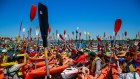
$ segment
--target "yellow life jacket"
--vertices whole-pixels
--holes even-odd
[[[136,71],[136,67],[135,69],[132,63],[128,65],[130,73],[131,72],[135,72]],[[125,63],[123,63],[124,70],[122,71],[127,72],[127,64]]]
[[[3,63],[6,63],[8,58],[8,56],[4,56],[3,59]]]
[[[91,70],[94,74],[96,70],[96,61],[98,60],[102,60],[98,57],[97,57],[92,61]]]

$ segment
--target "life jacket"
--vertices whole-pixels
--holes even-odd
[[[7,75],[8,78],[11,77],[13,78],[16,74],[18,78],[22,78],[23,76],[21,71],[19,70],[21,69],[19,69],[15,71],[11,72],[8,70],[12,67],[10,66],[11,67],[6,67],[6,74],[4,74],[6,78]]]
[[[6,63],[7,61],[8,56],[4,56],[3,59],[3,63]]]
[[[123,71],[128,73],[129,72],[136,72],[136,63],[133,59],[132,62],[128,63],[124,62],[123,64],[124,70]]]
[[[96,61],[98,60],[102,60],[98,57],[97,57],[92,61],[91,68],[91,72],[95,73],[96,69]]]

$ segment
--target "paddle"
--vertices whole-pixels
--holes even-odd
[[[60,39],[64,41],[64,39],[62,35],[60,33],[59,35]]]
[[[38,3],[38,10],[39,22],[41,34],[43,42],[43,46],[45,51],[45,55],[46,67],[47,77],[49,78],[50,77],[48,65],[48,53],[46,47],[47,47],[47,43],[48,31],[49,26],[48,19],[48,11],[47,6],[44,5],[40,3]]]
[[[119,31],[121,27],[122,22],[121,19],[117,19],[115,22],[114,30],[115,34],[115,37]]]
[[[113,43],[113,48],[115,44],[115,39],[116,39],[117,32],[118,33],[121,27],[122,22],[121,19],[118,19],[115,21],[115,25],[114,25],[114,32],[115,32],[115,35],[114,35],[114,43]],[[111,62],[112,55],[113,53],[111,53],[111,56],[109,61],[109,70],[110,70],[110,62]],[[115,52],[113,51],[113,52]]]
[[[32,26],[32,22],[36,15],[36,11],[37,9],[35,5],[32,5],[30,11],[30,30]],[[30,32],[30,41],[31,39],[31,30]]]

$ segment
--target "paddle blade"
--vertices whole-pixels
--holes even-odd
[[[30,15],[30,21],[31,21],[35,18],[36,14],[36,9],[37,9],[35,5],[33,5],[31,6]]]
[[[64,41],[64,39],[62,35],[60,33],[59,35],[60,39]]]
[[[48,19],[48,11],[46,6],[40,3],[38,3],[38,10],[39,22],[41,34],[43,42],[43,46],[46,47],[47,46],[47,42],[48,30],[49,26]]]
[[[121,19],[117,19],[115,22],[114,30],[115,34],[118,33],[118,32],[120,29],[122,23]]]

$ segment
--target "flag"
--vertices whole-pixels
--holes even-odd
[[[127,32],[124,32],[124,35],[127,36]]]
[[[20,26],[20,32],[22,29],[22,20]]]
[[[74,35],[74,32],[72,32],[72,35]]]
[[[106,37],[106,33],[104,31],[104,39]]]
[[[48,32],[50,35],[51,30],[50,26],[49,25]]]
[[[66,30],[64,30],[64,37],[66,34]]]
[[[32,28],[30,28],[30,36],[32,32]]]

